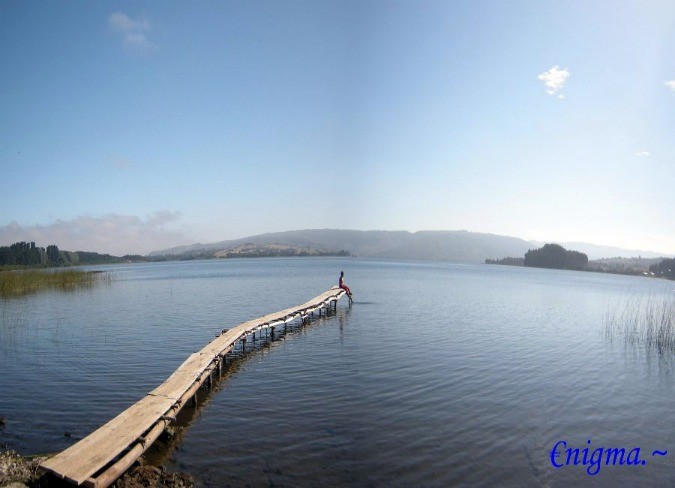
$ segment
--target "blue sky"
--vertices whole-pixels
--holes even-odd
[[[209,242],[267,232],[308,228],[411,230],[462,229],[547,241],[580,241],[675,254],[675,7],[673,2],[470,1],[124,2],[0,2],[0,245],[27,239],[64,248],[116,253],[142,253],[186,243]]]

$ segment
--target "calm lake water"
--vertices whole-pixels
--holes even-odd
[[[333,286],[342,268],[356,300],[351,308],[341,299],[336,315],[318,319],[235,362],[198,409],[185,409],[177,438],[152,450],[151,461],[192,474],[202,486],[334,486],[442,486],[461,485],[566,486],[570,484],[663,486],[675,484],[675,362],[672,352],[660,354],[604,336],[606,315],[631,300],[673,298],[675,283],[645,278],[495,266],[340,259],[255,259],[179,262],[103,267],[115,273],[113,282],[71,292],[49,292],[1,301],[0,346],[0,414],[7,422],[0,430],[0,444],[28,455],[63,450],[122,411],[165,380],[191,353],[202,348],[222,329],[303,302]],[[588,465],[552,467],[550,450],[562,439],[575,448],[610,448],[639,449],[644,465],[601,465],[596,476],[587,474]],[[654,450],[669,451],[665,456],[651,454]]]

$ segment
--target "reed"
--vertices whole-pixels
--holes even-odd
[[[52,289],[69,290],[85,286],[92,286],[100,282],[111,281],[110,273],[104,273],[93,271],[75,270],[71,269],[65,270],[52,270],[24,270],[0,271],[0,296],[7,297],[23,295],[41,290]]]
[[[642,345],[648,349],[660,352],[675,352],[675,296],[660,298],[649,297],[642,299],[634,298],[625,303],[624,307],[607,314],[605,322],[605,335],[610,339],[617,337],[622,337],[627,345]]]

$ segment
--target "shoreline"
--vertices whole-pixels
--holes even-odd
[[[68,486],[62,481],[51,476],[39,468],[39,463],[50,456],[22,456],[12,450],[0,451],[0,488],[43,488]],[[194,479],[189,473],[167,471],[166,466],[153,466],[142,463],[133,466],[111,486],[118,488],[192,488],[196,485]]]
[[[39,482],[42,476],[38,463],[47,458],[43,456],[29,457],[24,457],[12,450],[0,451],[0,487],[4,487],[8,486],[14,488],[25,486],[30,488],[40,486]]]

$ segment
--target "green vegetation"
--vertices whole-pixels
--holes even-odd
[[[588,258],[586,254],[575,251],[569,251],[557,244],[546,244],[541,248],[534,250],[530,250],[525,254],[524,261],[524,266],[533,267],[578,270],[584,270],[588,264]]]
[[[350,253],[345,250],[336,251],[334,250],[321,250],[310,247],[302,247],[284,244],[274,244],[262,245],[251,243],[229,248],[213,253],[213,257],[222,258],[238,258],[261,257],[325,257],[330,256],[349,257]]]
[[[650,275],[649,271],[652,266],[661,262],[663,258],[643,258],[639,255],[638,257],[626,258],[619,257],[598,259],[598,260],[589,261],[588,268],[589,271],[601,272],[617,274],[634,275]]]
[[[675,352],[675,297],[670,296],[661,300],[650,298],[641,301],[635,300],[628,301],[622,310],[608,313],[605,320],[605,336],[610,340],[616,337],[620,337],[629,345],[641,345],[650,350],[655,350],[660,353],[667,352]]]
[[[500,265],[519,266],[524,266],[524,258],[510,257],[499,259],[486,259],[484,264],[496,264]]]
[[[0,268],[11,269],[30,267],[55,267],[79,265],[111,263],[121,262],[125,259],[105,254],[79,251],[75,252],[59,250],[56,245],[49,245],[46,249],[35,245],[35,242],[18,242],[8,246],[4,246],[0,247]]]
[[[667,278],[668,279],[675,280],[675,259],[664,259],[660,261],[662,262],[650,266],[649,271],[654,274],[654,276]]]
[[[49,246],[50,251],[49,255],[43,248],[35,247],[35,243],[18,242],[8,246],[0,247],[0,266],[34,266],[56,264],[48,262],[48,257],[53,256],[52,246]]]
[[[568,251],[556,244],[546,244],[543,248],[528,251],[524,258],[509,257],[501,259],[486,259],[485,264],[493,264],[519,266],[529,266],[549,268],[580,270],[594,272],[640,276],[660,277],[675,280],[675,259],[665,258],[644,258],[640,256],[629,258],[617,257],[600,259],[589,262],[585,254],[574,251]]]
[[[35,242],[18,242],[8,246],[0,246],[0,270],[31,268],[58,267],[84,265],[111,264],[129,262],[163,261],[169,259],[165,256],[146,257],[138,255],[127,255],[120,257],[93,252],[77,251],[62,251],[55,245],[49,245],[46,249],[35,245]]]
[[[495,264],[558,269],[586,270],[588,265],[588,258],[586,254],[575,251],[569,251],[557,244],[546,244],[541,248],[527,251],[523,258],[508,257],[501,259],[486,259],[485,264]]]
[[[187,260],[225,258],[256,257],[318,257],[332,256],[347,257],[351,255],[348,251],[320,250],[309,246],[303,247],[280,244],[265,245],[247,244],[219,251],[191,251],[176,255],[153,255],[149,256],[133,255],[125,255],[120,257],[92,252],[77,251],[75,252],[59,250],[56,245],[49,245],[46,249],[36,246],[34,242],[18,242],[8,246],[0,247],[0,270],[13,270],[29,268],[48,268],[84,265],[114,264],[119,263],[156,262],[176,260]]]
[[[102,281],[108,281],[112,278],[109,273],[104,273],[92,271],[74,270],[49,270],[32,269],[28,270],[22,270],[0,271],[0,294],[3,298],[22,295],[46,289],[53,289],[70,290],[78,287],[87,286],[91,286]]]

